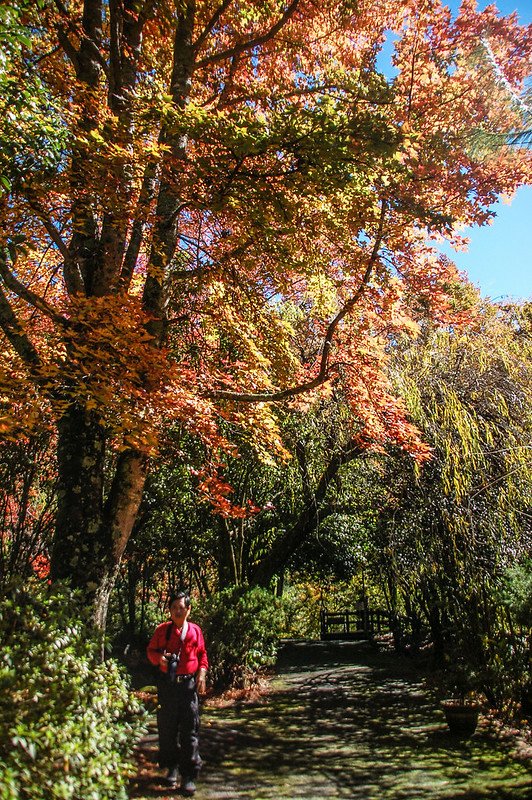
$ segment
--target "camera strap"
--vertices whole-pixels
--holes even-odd
[[[182,628],[180,636],[179,647],[176,656],[176,661],[170,664],[168,676],[172,682],[174,681],[179,666],[182,649],[188,630],[188,620],[185,619]],[[170,621],[167,626],[166,635],[166,649],[168,649],[168,644],[171,636],[172,628],[174,623]]]
[[[181,653],[182,646],[187,634],[189,625],[187,620],[185,620],[181,631],[180,638],[180,646],[178,655]],[[172,628],[174,623],[171,621],[167,624],[166,635],[166,644],[167,648],[171,636]]]

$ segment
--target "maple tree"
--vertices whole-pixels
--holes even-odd
[[[218,422],[247,431],[259,457],[286,456],[270,403],[304,403],[341,383],[358,424],[352,446],[377,449],[393,441],[421,459],[428,453],[382,372],[387,341],[401,331],[415,332],[420,314],[442,321],[453,315],[447,292],[457,277],[453,264],[436,253],[430,239],[445,236],[460,245],[459,225],[487,222],[493,199],[528,180],[531,160],[519,147],[476,156],[470,145],[470,132],[520,130],[523,114],[518,102],[529,63],[531,37],[514,17],[500,18],[493,7],[477,13],[474,1],[466,0],[456,21],[438,0],[287,1],[171,0],[45,0],[38,4],[17,3],[16,25],[27,30],[9,56],[9,76],[2,75],[1,196],[0,324],[9,347],[0,369],[6,437],[46,425],[57,430],[58,506],[51,575],[84,587],[94,603],[96,623],[104,625],[108,598],[136,516],[149,464],[157,458],[157,442],[168,423],[178,424],[202,441],[206,455],[196,480],[219,514],[244,515],[251,510],[234,506],[222,467],[236,450]],[[375,59],[389,31],[397,33],[393,80],[380,75]]]

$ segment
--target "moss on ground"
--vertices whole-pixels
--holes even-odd
[[[532,800],[531,764],[517,759],[511,742],[500,739],[484,720],[470,740],[455,739],[449,734],[442,713],[411,663],[388,653],[376,653],[365,643],[289,643],[281,653],[277,673],[267,694],[251,702],[237,702],[227,705],[207,704],[203,710],[201,751],[205,764],[198,786],[197,800],[312,800],[319,798],[349,798],[356,800]],[[132,787],[131,796],[139,800],[168,797],[168,790],[159,784],[159,772],[152,762],[156,752],[156,737],[153,733],[143,742],[138,779]]]

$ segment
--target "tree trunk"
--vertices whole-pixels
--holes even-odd
[[[104,431],[94,415],[73,403],[58,422],[58,438],[57,455],[58,477],[56,528],[51,561],[51,577],[53,581],[68,580],[74,588],[85,588],[93,582],[98,583],[103,562],[106,558],[106,543],[100,540],[103,515],[103,492],[106,436]]]
[[[52,581],[67,580],[73,588],[82,589],[84,600],[92,605],[95,624],[103,634],[110,595],[114,585],[124,550],[130,535],[138,509],[146,476],[147,462],[142,455],[134,451],[127,451],[118,457],[109,493],[104,502],[106,439],[105,431],[94,415],[73,403],[58,423],[58,504],[55,534],[51,562],[51,577]]]
[[[250,584],[265,587],[269,586],[273,578],[284,570],[290,558],[318,526],[320,522],[330,511],[325,512],[323,507],[328,487],[343,465],[362,455],[364,451],[360,447],[349,442],[346,446],[332,457],[322,474],[314,491],[308,489],[306,505],[302,510],[294,523],[279,539],[275,541],[270,551],[261,562],[251,577]]]
[[[435,591],[431,592],[427,589],[422,589],[422,594],[424,598],[425,611],[429,626],[430,634],[433,645],[433,663],[437,666],[442,664],[445,658],[446,650],[445,634],[442,616],[442,603],[440,598]]]
[[[218,555],[218,586],[220,590],[230,586],[239,584],[237,565],[228,519],[220,518],[218,524],[218,538],[219,542]]]
[[[261,562],[252,576],[250,584],[268,588],[274,577],[282,572],[286,566],[289,559],[299,547],[317,527],[320,521],[319,507],[312,505],[306,507],[301,513],[293,526],[279,539],[273,545],[272,549]]]
[[[60,482],[56,532],[52,556],[52,580],[68,579],[72,586],[82,588],[85,600],[93,605],[95,625],[103,632],[111,593],[116,580],[121,559],[132,529],[140,502],[147,472],[147,458],[137,451],[129,450],[119,455],[108,496],[104,500],[105,454],[105,432],[93,414],[73,403],[59,423],[58,469]],[[161,170],[151,251],[143,293],[143,306],[151,318],[146,327],[154,337],[154,346],[161,346],[165,335],[165,276],[176,248],[180,199],[176,194],[174,174],[186,154],[186,138],[163,125],[159,140],[169,148]],[[73,236],[70,249],[80,261],[82,249],[90,258],[82,269],[86,294],[103,296],[113,290],[124,253],[124,232],[112,215],[106,215],[99,243],[90,207],[80,208],[74,216],[80,223]],[[192,42],[195,7],[193,0],[187,0],[177,17],[170,91],[175,107],[183,108],[189,95],[194,57]],[[131,90],[135,82],[134,73],[120,73],[120,59],[113,59],[113,85],[109,86],[110,104],[122,117],[124,131],[128,130],[127,109],[121,109],[120,80]],[[80,53],[78,78],[91,87],[100,73],[100,66],[93,58],[93,42]],[[99,41],[98,25],[102,14],[101,0],[92,0],[83,19],[85,29]],[[130,31],[129,56],[140,46],[140,29]],[[87,131],[93,127],[93,121],[90,115],[81,124]],[[80,163],[79,174],[83,176],[84,153],[80,152],[78,159]]]

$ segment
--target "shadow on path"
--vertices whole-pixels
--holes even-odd
[[[280,654],[277,673],[269,693],[257,703],[238,703],[224,708],[205,707],[202,719],[202,755],[205,763],[196,796],[197,800],[313,800],[317,798],[352,798],[356,800],[532,800],[532,778],[529,766],[516,760],[505,743],[497,740],[484,724],[471,740],[457,740],[449,735],[442,715],[410,662],[387,653],[376,653],[364,642],[287,643]],[[132,787],[131,798],[167,798],[169,792],[158,784],[156,768],[149,762],[156,754],[156,738],[153,734],[143,741],[139,779]]]

